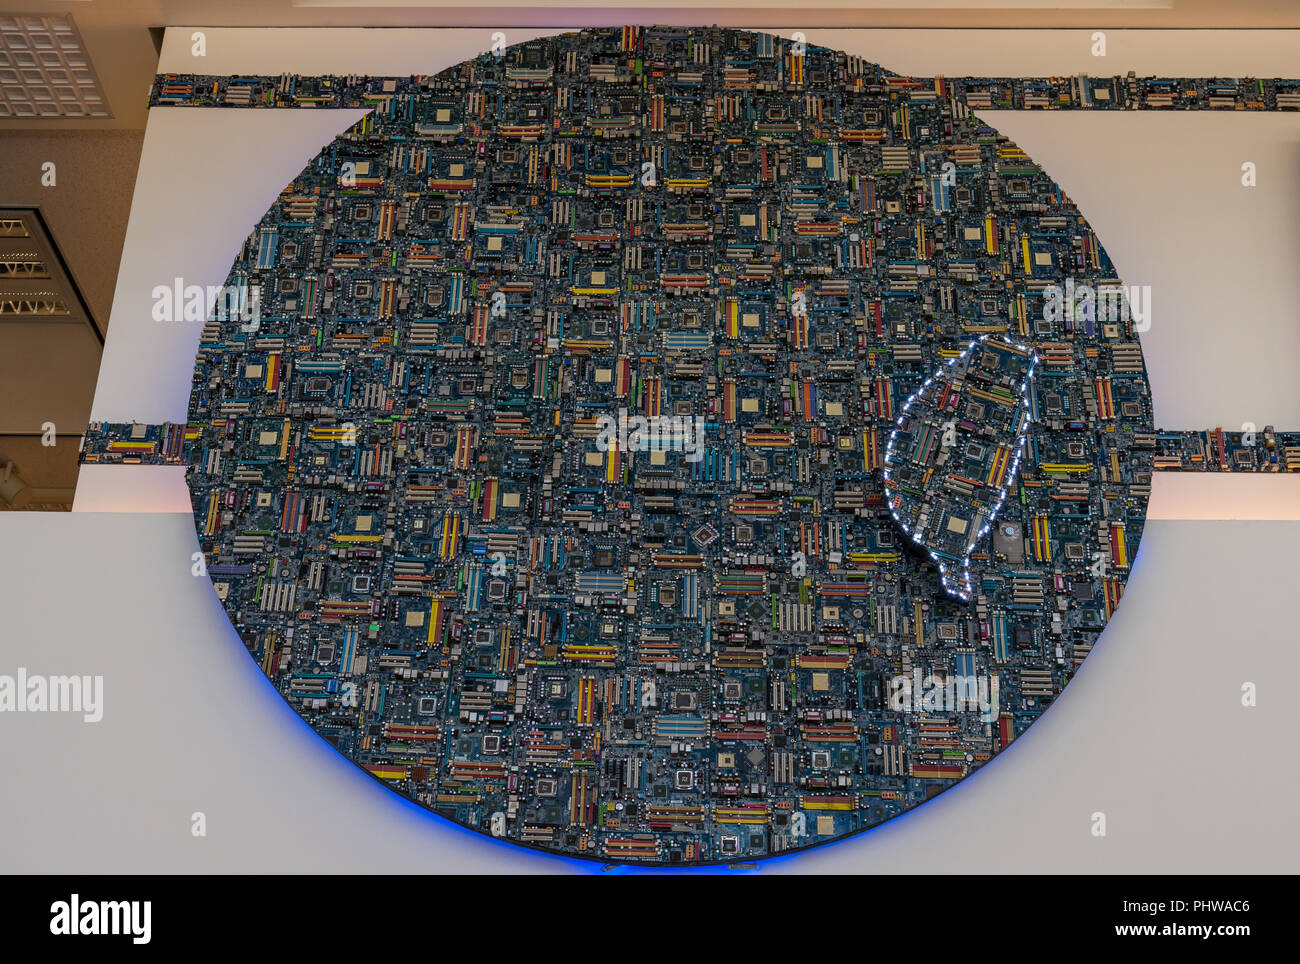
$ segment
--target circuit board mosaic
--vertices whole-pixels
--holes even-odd
[[[922,804],[1002,751],[1056,699],[1115,611],[1140,541],[1153,468],[1300,468],[1300,452],[1269,438],[1267,453],[1222,434],[1157,435],[1138,336],[1109,257],[1075,206],[1035,163],[934,81],[898,77],[857,57],[734,29],[626,28],[591,30],[523,43],[427,78],[383,81],[384,103],[322,151],[282,193],[239,251],[227,288],[257,293],[258,317],[219,311],[203,329],[187,426],[135,427],[90,439],[84,460],[187,460],[199,540],[214,587],[251,655],[294,709],[332,746],[396,791],[462,825],[529,847],[605,861],[680,865],[753,860],[846,837]],[[1087,307],[1048,305],[1063,287],[1099,293]]]

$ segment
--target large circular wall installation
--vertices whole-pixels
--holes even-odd
[[[844,838],[913,808],[972,772],[1018,737],[1057,698],[1115,610],[1140,537],[1149,488],[1151,405],[1138,338],[1108,295],[1119,279],[1088,223],[1052,179],[933,80],[906,80],[847,54],[737,30],[657,27],[589,30],[520,44],[403,86],[313,159],[254,228],[228,283],[259,293],[259,318],[209,321],[195,367],[189,476],[199,537],[216,590],[248,650],[290,705],[339,752],[399,793],[453,821],[520,845],[603,861],[680,865],[751,860]]]

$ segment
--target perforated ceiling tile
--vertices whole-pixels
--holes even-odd
[[[112,116],[82,41],[71,16],[6,15],[0,15],[0,119],[79,117],[107,118]]]

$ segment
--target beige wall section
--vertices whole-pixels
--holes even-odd
[[[107,324],[143,140],[142,130],[90,131],[0,131],[0,206],[39,206],[46,221],[102,333]],[[42,187],[42,165],[49,160],[56,165],[56,186]]]
[[[106,330],[143,141],[143,130],[49,131],[0,131],[0,206],[38,206],[101,334]],[[86,427],[100,360],[100,342],[83,326],[27,324],[28,338],[21,342],[12,337],[5,342],[10,352],[17,350],[25,357],[0,359],[0,369],[8,373],[0,392],[0,431],[29,435],[24,439],[0,434],[0,468],[11,460],[26,483],[43,490],[67,490],[69,505],[77,477],[77,438]],[[46,421],[54,421],[59,437],[57,446],[47,449],[34,435]],[[42,186],[42,164],[54,162],[55,186]]]
[[[30,511],[53,510],[66,511],[73,504],[74,488],[78,475],[78,437],[59,437],[53,446],[43,446],[41,438],[0,436],[0,512],[11,510]],[[5,483],[3,471],[11,462],[14,468],[9,482]]]

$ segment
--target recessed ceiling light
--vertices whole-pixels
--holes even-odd
[[[73,322],[87,325],[99,335],[83,298],[68,269],[37,208],[0,208],[0,323]]]

